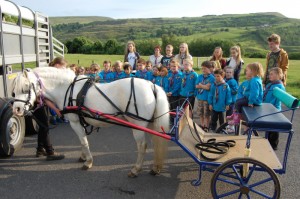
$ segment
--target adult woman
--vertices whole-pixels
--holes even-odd
[[[161,63],[161,59],[164,57],[161,55],[161,47],[159,46],[155,46],[154,49],[154,55],[151,55],[149,58],[149,60],[152,64],[152,66],[156,66],[160,67]]]
[[[131,69],[136,70],[137,62],[137,61],[140,57],[139,53],[137,52],[136,51],[135,43],[132,41],[128,41],[126,45],[125,51],[124,62],[129,62],[129,63],[133,68]]]
[[[36,157],[47,156],[46,160],[59,160],[64,159],[65,155],[55,152],[50,140],[49,133],[48,116],[47,112],[48,107],[56,112],[56,114],[60,117],[62,116],[58,108],[50,101],[46,99],[44,100],[45,104],[45,105],[38,108],[33,112],[33,115],[39,120],[38,123],[39,127],[38,136],[38,144],[36,153]],[[66,68],[67,63],[63,58],[57,57],[48,65],[59,69]]]

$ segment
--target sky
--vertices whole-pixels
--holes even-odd
[[[296,0],[166,0],[168,1],[160,0],[127,0],[123,1],[113,0],[11,0],[17,4],[28,7],[35,11],[38,11],[49,16],[101,16],[110,17],[115,19],[126,18],[144,18],[167,17],[191,17],[207,15],[236,14],[241,14],[263,12],[278,12],[290,18],[296,18],[300,19],[300,13],[299,9],[300,5],[300,1]]]

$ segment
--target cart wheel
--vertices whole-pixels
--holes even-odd
[[[227,130],[228,122],[226,122],[222,124],[216,131],[216,133],[220,134],[233,135],[238,135],[239,133],[238,131],[239,125],[235,125],[234,127],[235,129],[235,133],[228,133]],[[253,135],[258,136],[259,136],[258,132],[255,130],[251,131],[253,132]]]
[[[280,194],[281,190],[280,183],[277,176],[273,170],[263,163],[251,158],[236,158],[225,162],[219,167],[218,167],[213,176],[211,182],[211,192],[214,199],[223,198],[248,198],[263,198],[276,199],[280,198]],[[243,165],[249,166],[249,170],[245,176],[247,177],[242,177],[244,169],[243,170]]]

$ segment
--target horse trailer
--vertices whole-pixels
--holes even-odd
[[[17,5],[13,2],[8,0],[0,0],[0,157],[9,157],[16,151],[21,149],[25,134],[35,131],[33,122],[30,117],[20,117],[13,115],[11,105],[13,101],[11,85],[18,72],[22,71],[27,67],[39,67],[48,66],[51,60],[57,56],[64,57],[64,45],[59,41],[53,37],[51,27],[49,21],[49,17],[39,12],[34,12],[29,8]]]

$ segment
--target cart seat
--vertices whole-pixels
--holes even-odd
[[[242,108],[243,120],[247,122],[248,126],[253,128],[256,129],[274,129],[274,131],[285,130],[290,130],[292,129],[292,125],[291,121],[286,118],[282,113],[272,114],[274,115],[267,116],[260,118],[254,122],[255,119],[262,116],[278,112],[278,111],[272,104],[268,103],[264,103],[260,106],[250,107],[244,107]]]

